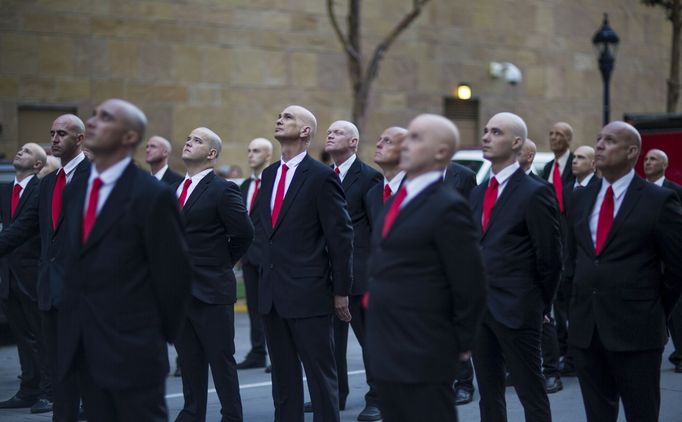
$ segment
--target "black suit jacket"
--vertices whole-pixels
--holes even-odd
[[[562,174],[561,175],[561,179],[564,184],[575,181],[575,177],[572,170],[572,163],[574,156],[572,152],[569,152],[568,161],[567,159],[566,165]],[[544,167],[541,175],[544,180],[548,180],[549,176],[553,171],[555,160],[555,158],[547,163]]]
[[[520,168],[510,176],[506,186],[497,200],[491,214],[487,230],[482,234],[480,244],[489,287],[488,292],[488,309],[497,321],[513,329],[525,327],[540,328],[543,310],[551,305],[558,283],[561,266],[561,244],[558,205],[548,184],[537,181],[527,175]],[[470,198],[475,223],[481,228],[483,201],[488,182],[475,187]]]
[[[236,300],[236,282],[233,266],[247,250],[253,238],[253,226],[246,212],[238,187],[233,183],[216,176],[214,172],[209,172],[195,187],[182,209],[185,225],[185,235],[194,272],[192,291],[194,297],[208,304],[233,304]],[[174,187],[177,191],[180,181]]]
[[[672,191],[650,184],[636,175],[627,190],[621,206],[616,216],[601,253],[597,257],[589,226],[590,216],[602,184],[596,183],[574,193],[567,214],[571,230],[569,234],[569,265],[573,266],[573,288],[570,307],[569,344],[587,349],[596,328],[606,349],[613,351],[636,351],[662,348],[667,341],[666,320],[682,289],[682,211],[679,200]]]
[[[260,227],[257,231],[264,245],[259,295],[259,311],[267,315],[274,305],[278,314],[284,318],[298,318],[324,315],[333,312],[333,295],[347,296],[351,293],[352,275],[352,247],[353,232],[343,190],[337,176],[331,168],[306,155],[296,170],[284,199],[276,225],[272,227],[270,202],[276,174],[281,162],[276,162],[263,171],[261,191],[257,199],[252,216]]]
[[[341,183],[344,190],[348,209],[353,227],[353,281],[351,295],[361,295],[367,290],[366,283],[367,260],[369,254],[371,227],[368,209],[369,205],[366,201],[366,195],[371,188],[384,179],[381,174],[356,158]]]
[[[255,232],[254,239],[247,251],[242,258],[242,263],[253,265],[257,267],[261,266],[264,244],[263,246],[264,237],[263,233],[259,233],[259,230],[262,230],[262,226],[254,224]],[[240,188],[242,199],[247,211],[250,205],[248,202],[248,191],[253,180],[250,176],[241,183]],[[249,213],[251,219],[255,222],[251,213]],[[258,189],[262,189],[262,181]],[[256,197],[261,196],[260,190]],[[255,211],[255,205],[254,208],[251,212]]]
[[[169,166],[161,179],[161,181],[169,185],[175,185],[180,182],[184,180],[183,176],[173,171],[172,171],[170,167]]]
[[[476,174],[470,169],[458,163],[451,162],[448,166],[446,170],[443,182],[447,185],[456,190],[467,199],[471,192],[476,185]]]
[[[386,237],[382,239],[381,228],[373,230],[371,256],[369,262],[369,301],[366,338],[370,366],[376,379],[406,383],[450,383],[455,377],[458,354],[472,349],[474,338],[484,310],[486,285],[480,252],[477,244],[478,232],[471,218],[471,212],[465,198],[440,182],[435,182],[420,193],[401,210]],[[386,211],[395,198],[391,198],[377,221],[377,227],[383,227]]]
[[[94,382],[102,388],[112,390],[128,390],[160,385],[168,373],[167,342],[172,342],[177,334],[189,296],[192,273],[175,195],[146,171],[139,169],[131,162],[116,183],[99,214],[89,237],[83,245],[81,239],[87,179],[80,183],[70,182],[65,189],[63,205],[65,240],[70,250],[65,263],[63,298],[59,313],[58,372],[61,379],[72,370],[78,359],[83,359]]]
[[[376,221],[380,214],[384,206],[383,195],[384,184],[381,180],[380,182],[371,187],[365,196],[365,202],[367,206],[367,212],[368,220],[372,228],[376,226]]]
[[[68,247],[65,243],[62,228],[64,216],[62,212],[54,229],[52,222],[52,197],[57,177],[57,171],[53,171],[43,178],[40,182],[37,196],[22,212],[12,225],[0,232],[0,255],[4,255],[12,251],[37,234],[40,236],[40,251],[39,272],[37,286],[37,297],[39,310],[48,310],[54,307],[59,307],[63,285],[63,264],[66,257],[69,253]],[[69,183],[81,183],[87,180],[91,164],[86,158],[77,166]]]
[[[677,195],[680,200],[682,201],[682,186],[678,184],[667,179],[664,179],[663,183],[663,187],[667,188],[674,191]]]
[[[9,293],[10,273],[15,278],[17,287],[27,296],[33,300],[37,300],[38,259],[40,255],[40,239],[37,233],[33,233],[27,241],[4,257],[0,258],[0,298],[8,299]],[[13,188],[13,183],[3,184],[0,188],[0,220],[3,226],[3,231],[9,229],[25,211],[31,207],[38,195],[39,180],[35,175],[27,184],[23,191],[13,216],[11,216],[11,199]]]

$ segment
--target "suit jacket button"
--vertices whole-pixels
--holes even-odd
[[[269,267],[271,269],[275,268],[274,267],[274,264],[270,264]]]
[[[598,289],[594,288],[592,291],[593,296],[594,295],[598,294],[599,290],[598,292]]]

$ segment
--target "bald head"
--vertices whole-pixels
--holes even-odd
[[[639,155],[641,148],[641,137],[638,131],[628,123],[620,121],[615,121],[608,124],[600,131],[595,148],[595,160],[596,168],[601,171],[603,176],[609,183],[613,183],[633,169]]]
[[[45,166],[47,158],[46,152],[44,150],[41,146],[35,143],[26,143],[18,151],[13,161],[13,165],[17,173],[17,179],[20,180],[31,174],[38,174],[43,167]]]
[[[595,172],[595,152],[593,148],[589,146],[580,146],[573,152],[574,158],[571,164],[573,173],[579,183],[586,177]]]
[[[328,128],[325,143],[325,151],[329,153],[336,165],[342,164],[357,151],[359,140],[359,132],[357,128],[353,123],[343,120],[339,120],[332,123]]]
[[[62,159],[65,164],[72,160],[75,156],[79,154],[84,139],[85,127],[81,119],[72,114],[65,114],[58,117],[53,123],[50,130],[51,151],[53,155]]]
[[[55,121],[55,123],[60,123],[66,128],[72,131],[77,134],[83,134],[85,131],[85,126],[82,120],[77,116],[73,114],[65,114],[58,117]]]
[[[307,109],[301,106],[295,105],[288,106],[279,114],[275,130],[275,138],[279,141],[303,141],[309,144],[313,139],[317,129],[317,122],[315,116]]]
[[[507,112],[504,112],[493,115],[484,128],[484,134],[482,140],[482,149],[484,158],[492,162],[493,166],[493,171],[496,173],[515,162],[527,137],[527,127],[522,118],[515,114]]]
[[[385,173],[394,169],[400,164],[400,154],[402,143],[406,137],[408,132],[405,128],[394,126],[384,130],[380,136],[376,144],[376,148],[374,156],[374,160],[382,169]]]
[[[272,157],[273,146],[270,140],[263,138],[256,138],[249,143],[248,150],[248,164],[252,171],[257,175],[269,164]]]
[[[128,101],[120,99],[112,99],[107,101],[111,103],[118,108],[121,116],[124,120],[129,130],[133,131],[137,136],[138,139],[136,144],[140,143],[144,136],[147,124],[147,118],[140,108]]]
[[[573,137],[573,129],[567,122],[557,122],[552,127],[549,134],[550,142],[550,148],[556,157],[560,157],[568,150]]]
[[[412,120],[408,128],[407,138],[403,141],[400,162],[400,168],[408,172],[408,178],[413,178],[427,172],[445,169],[459,146],[459,132],[454,123],[442,116],[431,114],[422,114]]]
[[[524,142],[519,152],[518,160],[519,164],[523,170],[527,172],[530,168],[534,160],[537,150],[536,144],[532,140],[527,138]]]
[[[665,172],[669,163],[667,154],[663,151],[659,149],[652,149],[647,152],[644,161],[644,172],[647,180],[654,182],[665,176]]]
[[[119,99],[109,99],[97,106],[93,114],[87,121],[85,142],[83,146],[89,149],[93,155],[97,166],[103,169],[126,156],[130,156],[137,145],[142,141],[147,123],[146,116],[138,107],[127,101]]]
[[[157,135],[149,138],[146,144],[145,151],[145,161],[152,166],[152,171],[156,170],[156,171],[167,164],[172,148],[171,143],[166,139]]]

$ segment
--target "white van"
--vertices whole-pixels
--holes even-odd
[[[490,176],[491,168],[491,163],[483,157],[482,150],[460,150],[453,156],[452,161],[465,166],[473,170],[476,174],[477,183],[479,184]],[[537,152],[532,165],[532,171],[536,174],[541,174],[545,165],[554,158],[553,153],[545,152]]]

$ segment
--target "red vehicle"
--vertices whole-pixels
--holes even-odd
[[[625,120],[635,126],[639,131],[642,137],[642,150],[635,168],[637,173],[644,178],[643,167],[643,161],[646,154],[649,150],[655,148],[664,151],[667,155],[669,160],[669,164],[664,177],[682,185],[682,114],[625,114]]]

